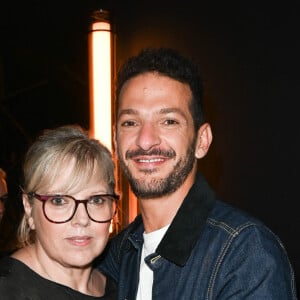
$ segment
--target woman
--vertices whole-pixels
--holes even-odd
[[[109,238],[109,230],[110,224],[116,212],[118,197],[115,192],[114,165],[109,151],[96,140],[92,139],[78,126],[63,126],[52,130],[46,130],[31,146],[26,154],[23,169],[24,181],[22,189],[22,195],[24,210],[24,215],[19,228],[19,239],[22,247],[11,255],[0,262],[0,294],[2,299],[116,299],[116,286],[112,279],[105,276],[91,266],[94,260],[104,249]]]

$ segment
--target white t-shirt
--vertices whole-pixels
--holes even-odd
[[[143,259],[155,251],[158,245],[163,237],[169,226],[168,225],[160,229],[149,233],[143,233],[144,242],[142,250],[140,270],[138,291],[136,300],[151,300],[152,298],[153,273],[153,272],[147,265]]]

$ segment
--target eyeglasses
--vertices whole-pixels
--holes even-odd
[[[5,203],[8,198],[8,194],[3,194],[5,195],[0,196],[0,202],[1,202]]]
[[[80,203],[84,204],[88,217],[93,221],[99,223],[107,223],[111,221],[115,215],[117,211],[117,201],[119,198],[119,196],[114,194],[103,194],[90,196],[88,199],[80,200],[76,199],[69,195],[40,195],[36,193],[32,192],[27,194],[30,198],[31,197],[35,198],[39,200],[43,203],[43,211],[44,215],[48,221],[58,224],[67,222],[71,220],[74,216],[76,212],[77,208]]]

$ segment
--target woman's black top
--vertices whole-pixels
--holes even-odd
[[[65,300],[69,299],[80,300],[113,300],[117,299],[117,286],[113,279],[107,277],[106,283],[105,296],[98,297],[87,295],[61,284],[49,280],[42,277],[19,260],[7,256],[0,260],[0,299],[3,300],[54,300]]]

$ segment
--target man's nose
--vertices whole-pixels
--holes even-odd
[[[151,122],[146,122],[141,126],[139,131],[136,143],[142,149],[147,151],[148,150],[160,144],[161,142],[160,136],[159,134],[159,130],[156,125]]]

